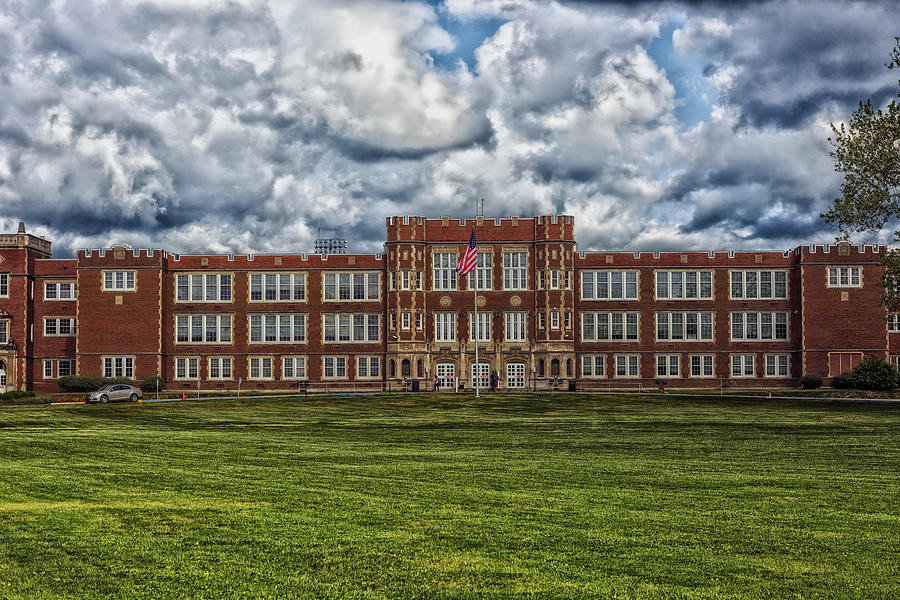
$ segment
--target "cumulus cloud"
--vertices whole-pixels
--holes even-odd
[[[309,252],[318,230],[347,236],[357,251],[379,251],[384,237],[384,217],[396,214],[469,216],[474,198],[485,198],[488,215],[574,213],[580,247],[637,249],[783,247],[832,237],[817,217],[839,188],[825,142],[829,122],[845,117],[862,97],[881,102],[896,91],[896,80],[882,67],[893,38],[891,4],[793,1],[786,3],[643,3],[535,2],[527,0],[448,0],[432,3],[392,0],[246,0],[230,2],[155,0],[4,3],[0,0],[0,224],[8,231],[23,219],[33,231],[53,239],[58,256],[119,241],[183,252]],[[709,117],[694,125],[678,122],[678,81],[653,57],[654,39],[668,31],[679,60],[696,63],[719,97]],[[474,21],[496,23],[475,50],[472,62],[434,60],[454,56],[459,35]]]

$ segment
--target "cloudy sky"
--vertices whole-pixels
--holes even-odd
[[[381,249],[386,215],[471,216],[474,198],[484,198],[486,216],[575,214],[579,249],[782,249],[835,238],[818,217],[838,192],[840,179],[828,154],[829,123],[844,120],[863,97],[882,105],[897,93],[897,73],[883,67],[899,30],[895,2],[553,2],[522,0],[365,1],[319,0],[112,0],[0,0],[0,231],[15,231],[18,221],[54,242],[55,257],[71,256],[76,248],[109,246],[113,241],[190,253],[307,252],[317,234],[348,237],[355,252]]]

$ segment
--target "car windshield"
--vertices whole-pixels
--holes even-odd
[[[98,389],[97,391],[108,391],[112,389],[114,387],[111,385],[107,385]]]

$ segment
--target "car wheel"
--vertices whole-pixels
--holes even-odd
[[[137,396],[136,394],[131,394],[130,398],[129,399],[130,402],[137,402],[138,397]]]
[[[102,395],[100,398],[100,403],[106,403],[108,402],[108,398],[106,395]]]

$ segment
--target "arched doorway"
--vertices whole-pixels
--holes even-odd
[[[451,362],[438,362],[435,367],[438,380],[438,388],[441,390],[452,390],[456,388],[455,373],[455,364]]]
[[[506,364],[506,387],[509,389],[524,388],[526,383],[525,378],[525,362],[511,362]]]
[[[486,362],[480,362],[471,364],[471,383],[473,390],[476,386],[482,389],[486,389],[490,387],[490,365]]]
[[[4,361],[0,359],[0,393],[3,393],[7,391],[7,376],[6,365]]]

